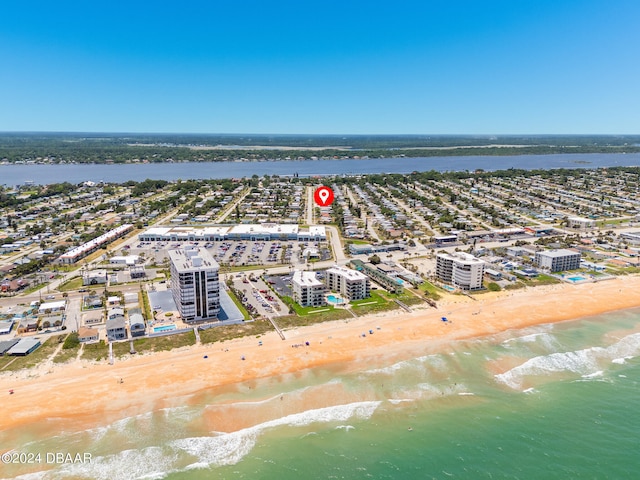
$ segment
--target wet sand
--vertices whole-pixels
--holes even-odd
[[[116,359],[115,364],[78,361],[62,365],[45,365],[38,370],[0,373],[0,394],[5,395],[0,423],[1,430],[52,420],[63,421],[69,430],[80,430],[107,424],[115,420],[159,409],[184,405],[195,395],[223,387],[288,373],[301,373],[310,368],[322,366],[357,371],[424,354],[426,348],[436,352],[453,340],[483,336],[529,326],[562,321],[640,306],[640,276],[579,285],[564,284],[509,292],[487,293],[471,299],[459,296],[449,296],[435,309],[427,307],[410,313],[396,311],[349,320],[330,322],[286,331],[284,341],[274,332],[257,339],[250,337],[203,346],[199,345],[166,352]],[[222,404],[212,410],[204,424],[215,424],[218,431],[233,431],[264,419],[229,414],[239,407]],[[283,411],[322,407],[323,399],[315,398],[310,405],[291,405],[283,398]],[[14,389],[15,393],[9,396],[8,389]]]

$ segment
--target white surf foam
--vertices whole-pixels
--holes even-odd
[[[625,337],[609,347],[593,347],[582,350],[549,354],[544,356],[539,356],[528,360],[522,364],[504,373],[494,376],[498,381],[514,389],[521,389],[524,377],[535,375],[543,375],[564,372],[570,372],[585,376],[597,374],[600,370],[602,360],[612,361],[619,358],[632,358],[640,354],[640,332]]]
[[[198,459],[197,465],[231,465],[236,463],[249,453],[254,446],[259,435],[266,430],[282,426],[302,427],[315,423],[342,422],[354,418],[365,419],[370,418],[381,402],[377,401],[355,403],[306,411],[270,421],[235,432],[222,434],[210,437],[194,437],[172,441],[170,445],[191,455]]]
[[[41,480],[45,478],[48,472],[47,471],[43,471],[41,472],[34,472],[26,474],[21,475],[16,477],[13,477],[13,480]],[[3,480],[8,480],[8,478],[3,476]]]
[[[350,430],[355,430],[355,427],[351,425],[339,425],[335,428],[338,430],[344,430],[348,432]]]
[[[389,366],[380,368],[367,370],[362,373],[366,374],[383,374],[392,375],[403,369],[423,369],[426,365],[438,371],[446,369],[446,364],[440,355],[428,355],[426,356],[419,357],[409,360],[404,360],[396,363]]]
[[[539,332],[535,333],[529,334],[522,336],[508,339],[501,343],[503,346],[509,348],[513,346],[513,344],[524,343],[526,344],[531,343],[537,343],[541,344],[546,348],[550,350],[555,350],[559,347],[559,343],[556,337],[552,334],[545,332]]]
[[[388,399],[387,401],[393,405],[397,405],[403,403],[409,403],[417,401],[415,400],[417,399],[409,398],[401,398],[399,399]]]
[[[92,458],[91,463],[81,464],[66,464],[55,470],[52,478],[89,478],[99,480],[120,480],[143,479],[147,480],[164,478],[169,473],[175,470],[174,466],[178,458],[177,452],[155,446],[137,450],[125,450],[116,454]]]

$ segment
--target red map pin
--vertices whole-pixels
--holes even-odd
[[[314,199],[317,205],[321,207],[327,207],[331,205],[334,199],[334,193],[330,187],[324,186],[320,186],[315,190],[314,195]]]

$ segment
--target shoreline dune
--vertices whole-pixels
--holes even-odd
[[[66,430],[83,430],[108,424],[116,420],[155,410],[189,404],[196,395],[223,391],[240,384],[254,385],[258,380],[286,374],[302,374],[305,370],[316,367],[338,368],[356,371],[370,368],[372,364],[386,364],[424,354],[425,350],[440,351],[451,341],[490,335],[514,329],[581,318],[618,310],[640,307],[640,300],[636,293],[640,287],[640,275],[596,283],[573,285],[565,284],[514,291],[482,294],[477,301],[462,296],[451,296],[436,309],[428,308],[408,313],[395,311],[344,321],[329,322],[285,331],[284,342],[274,331],[261,337],[262,347],[253,336],[230,341],[120,359],[113,366],[106,363],[73,362],[65,365],[46,365],[35,370],[0,374],[0,393],[6,395],[0,425],[0,430],[17,434],[18,427],[49,421],[62,422]],[[247,419],[227,419],[223,425],[216,424],[216,431],[232,431],[249,426]],[[225,401],[216,402],[214,397],[213,404],[224,409]],[[312,408],[323,406],[316,399]],[[441,322],[441,316],[446,316],[451,322]],[[309,346],[291,347],[309,341]],[[15,393],[9,397],[8,389],[14,389]]]

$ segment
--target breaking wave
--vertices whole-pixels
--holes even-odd
[[[231,433],[219,433],[212,436],[184,438],[170,441],[160,446],[124,450],[115,454],[93,457],[91,463],[64,465],[54,470],[23,477],[25,480],[33,478],[44,479],[62,479],[71,477],[90,478],[100,480],[161,479],[174,472],[234,464],[238,462],[252,450],[261,434],[267,430],[282,426],[301,427],[317,423],[342,422],[337,428],[349,430],[355,427],[343,423],[350,419],[369,419],[382,402],[372,401],[348,404],[311,410],[276,419]],[[120,423],[116,428],[122,428]]]
[[[595,377],[602,368],[601,363],[606,362],[610,363],[617,359],[634,357],[640,354],[640,332],[625,337],[616,343],[608,347],[593,347],[576,351],[564,352],[535,357],[512,369],[494,376],[498,381],[514,389],[522,389],[524,378],[530,376],[566,372],[578,374],[585,378]]]
[[[231,465],[236,463],[252,450],[260,434],[266,430],[282,426],[303,427],[314,423],[343,422],[352,418],[369,419],[381,402],[377,401],[371,401],[316,409],[290,415],[231,433],[227,433],[212,437],[196,437],[177,440],[171,443],[173,447],[182,450],[199,459],[198,463],[190,466]]]

